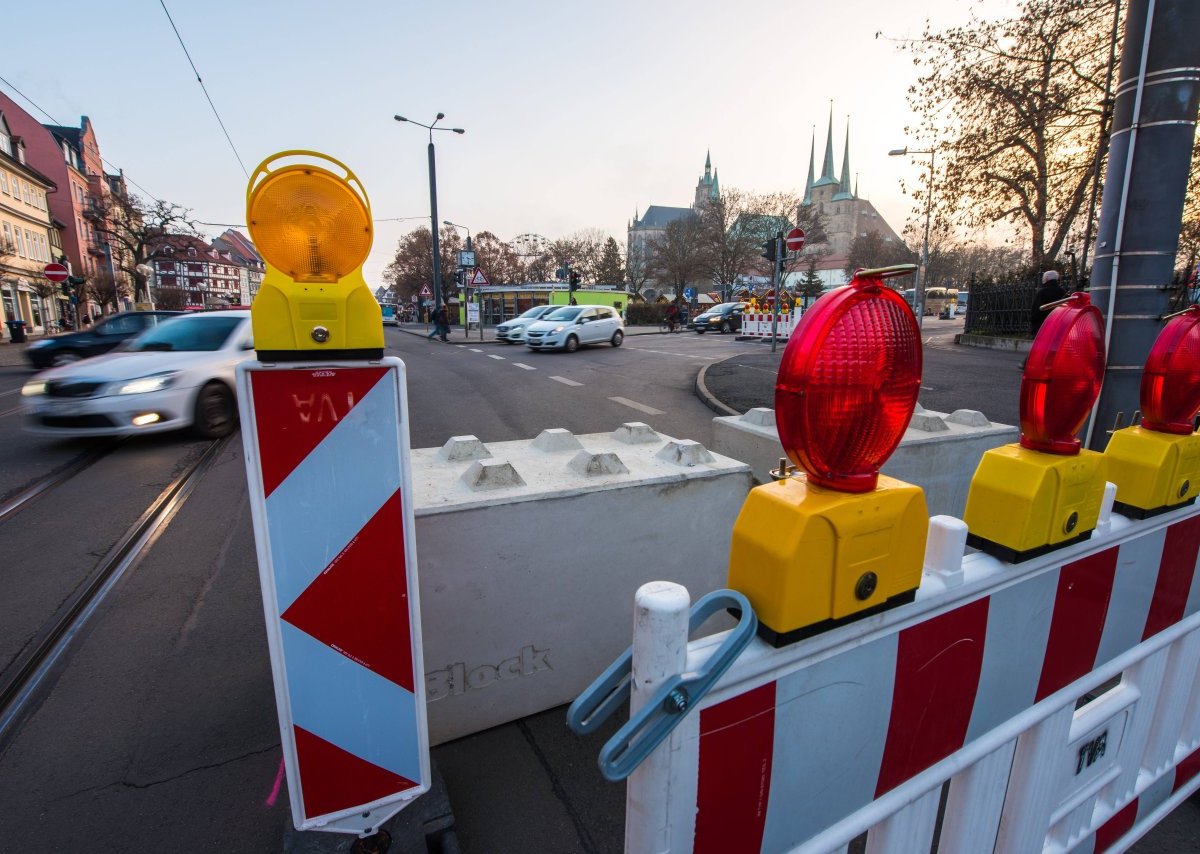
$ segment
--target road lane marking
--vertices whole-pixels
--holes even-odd
[[[514,366],[518,367],[525,370],[536,370],[536,368],[532,366],[522,363],[514,363]]]
[[[549,378],[568,386],[577,387],[583,384],[560,376],[553,376]]]
[[[659,415],[666,414],[662,411],[654,408],[623,397],[611,397],[608,399],[649,415]]]
[[[472,352],[479,353],[484,352],[480,349],[476,348],[466,348],[468,349]]]
[[[489,358],[491,358],[497,360],[506,360],[506,358],[502,356],[491,354],[489,354]]]

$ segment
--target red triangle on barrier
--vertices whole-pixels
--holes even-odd
[[[417,787],[418,783],[365,760],[298,726],[293,726],[295,738],[305,816],[309,819],[360,806]]]
[[[413,692],[413,662],[404,548],[403,512],[398,489],[364,526],[361,531],[285,611],[281,617],[295,627],[329,646],[348,658]]]
[[[250,375],[256,425],[256,436],[261,463],[264,494],[268,497],[349,413],[390,369],[386,368],[363,368],[295,369],[271,371],[255,371]]]

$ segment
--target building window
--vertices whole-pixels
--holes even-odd
[[[9,223],[5,222],[3,224],[4,244],[4,248],[7,249],[14,246],[12,235],[12,229]]]
[[[11,138],[5,128],[0,127],[0,149],[7,155],[12,156],[12,149]]]
[[[9,195],[10,191],[8,177],[7,173],[0,172],[0,189],[4,194]]]
[[[15,239],[14,243],[17,254],[21,257],[26,257],[24,248],[21,237],[21,230],[18,228],[14,228]]]

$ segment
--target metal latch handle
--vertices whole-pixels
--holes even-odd
[[[623,781],[638,767],[699,702],[753,640],[757,627],[757,618],[745,595],[733,590],[718,590],[705,595],[690,609],[689,632],[693,632],[710,617],[722,609],[740,614],[738,622],[715,651],[698,670],[676,675],[665,680],[649,701],[604,744],[599,756],[600,772],[610,781]],[[596,730],[630,696],[632,680],[632,646],[610,665],[570,706],[567,717],[568,726],[577,734],[587,734]]]

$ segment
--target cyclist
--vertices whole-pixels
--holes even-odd
[[[678,305],[673,303],[667,308],[666,315],[667,330],[672,333],[676,332],[680,321],[680,314]]]

